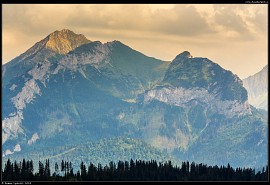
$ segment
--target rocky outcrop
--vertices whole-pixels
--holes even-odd
[[[56,31],[52,33],[48,36],[48,40],[46,43],[46,48],[50,49],[60,54],[66,54],[69,52],[82,45],[90,42],[84,35],[80,34],[76,34],[73,32],[67,29],[64,29],[60,31]]]
[[[201,88],[195,88],[187,89],[179,87],[164,87],[148,91],[144,96],[144,101],[147,102],[152,100],[156,100],[172,105],[183,107],[188,107],[192,106],[192,101],[195,101],[199,102],[214,113],[222,114],[229,118],[236,116],[243,116],[249,114],[251,114],[251,110],[249,105],[247,101],[243,103],[236,100],[222,100],[217,96],[208,92],[207,89]]]

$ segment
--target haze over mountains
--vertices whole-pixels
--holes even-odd
[[[146,56],[118,41],[103,43],[86,39],[83,35],[76,34],[69,30],[65,29],[53,33],[13,60],[2,66],[2,142],[3,156],[16,158],[31,157],[35,160],[46,157],[56,160],[67,159],[80,162],[81,158],[98,161],[105,164],[110,160],[123,160],[152,158],[162,160],[169,158],[176,161],[189,160],[206,163],[210,165],[220,165],[229,163],[234,166],[254,166],[259,167],[267,164],[268,129],[267,114],[249,105],[247,92],[238,76],[224,69],[209,59],[200,57],[194,57],[187,51],[181,51],[172,62],[168,62]]]
[[[243,84],[246,89],[247,89],[248,93],[248,99],[249,103],[257,108],[263,109],[267,111],[268,109],[268,65],[266,65],[262,70],[255,74],[247,78],[243,79]]]

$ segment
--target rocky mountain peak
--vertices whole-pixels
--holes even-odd
[[[84,35],[80,34],[77,34],[72,31],[67,29],[64,29],[60,31],[56,31],[52,33],[48,36],[48,41],[46,44],[46,48],[50,49],[60,54],[65,54],[78,47],[83,44],[85,44],[91,42],[91,41],[87,39]]]
[[[190,53],[189,51],[185,51],[176,56],[176,58],[174,60],[182,58],[192,58],[193,57]]]
[[[202,88],[207,89],[207,91],[211,93],[221,97],[222,100],[238,100],[244,103],[247,99],[247,94],[246,90],[242,87],[241,80],[235,75],[230,71],[225,70],[217,64],[206,58],[198,57],[192,57],[188,51],[185,51],[180,54],[175,57],[175,58],[170,64],[165,74],[164,78],[164,82],[176,87],[180,87],[188,89],[191,88]]]

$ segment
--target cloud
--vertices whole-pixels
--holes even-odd
[[[249,31],[245,22],[238,12],[239,10],[238,5],[214,5],[215,15],[215,20],[217,24],[224,26],[225,29],[226,27],[226,30],[233,30],[240,33],[243,32],[247,32]]]
[[[207,23],[205,19],[202,17],[194,6],[180,5],[175,5],[173,9],[167,10],[158,10],[154,12],[152,16],[153,18],[154,25],[153,29],[158,30],[164,33],[165,34],[172,34],[180,36],[194,36],[212,33],[212,31],[210,27]]]
[[[214,10],[214,14],[212,15],[213,23],[214,27],[220,31],[218,32],[229,38],[238,39],[248,40],[255,39],[261,34],[266,34],[267,28],[266,30],[267,22],[267,7],[263,5],[237,4],[229,4],[223,5],[217,4],[213,6]]]
[[[254,29],[259,33],[267,33],[268,29],[267,24],[268,26],[268,18],[267,20],[268,15],[268,11],[267,6],[254,6],[253,9],[254,14],[246,14],[249,15],[253,15],[248,17],[247,16],[247,21],[251,23]]]
[[[117,30],[143,30],[147,29],[148,25],[146,25],[151,9],[144,5],[86,5],[82,6],[78,5],[71,9],[72,13],[68,15],[66,21],[65,19],[65,24],[76,27],[81,28],[85,28],[89,29],[90,28],[108,29],[116,31]]]
[[[35,36],[42,34],[47,34],[59,29],[68,28],[75,30],[92,30],[99,33],[99,30],[112,30],[106,33],[110,35],[115,34],[118,32],[130,30],[144,33],[149,32],[167,35],[173,35],[181,37],[187,36],[187,37],[207,35],[213,34],[226,36],[225,32],[234,32],[240,35],[250,35],[256,32],[267,32],[267,6],[253,5],[225,5],[219,4],[213,5],[213,9],[208,9],[204,13],[210,12],[206,15],[198,11],[200,5],[175,5],[168,8],[151,8],[151,5],[141,4],[131,5],[133,4],[105,4],[99,5],[94,4],[78,5],[74,4],[58,5],[60,4],[28,5],[15,5],[7,4],[3,6],[3,30],[14,29]]]
[[[97,5],[95,6],[91,5],[86,6],[78,6],[72,10],[73,12],[66,20],[66,24],[74,26],[81,28],[87,27],[89,30],[89,27],[104,29],[108,29],[116,31],[131,30],[150,31],[155,33],[172,34],[182,36],[189,35],[199,35],[210,31],[210,29],[205,20],[204,20],[193,6],[180,5],[176,5],[171,9],[160,9],[152,10],[149,6],[145,5],[120,5],[116,6],[110,5]]]
[[[64,28],[69,28],[68,22],[66,20],[71,14],[76,13],[80,14],[80,11],[76,12],[73,10],[76,9],[76,5],[68,4],[64,5],[58,4],[14,4],[16,5],[10,4],[3,4],[3,30],[13,30],[30,35],[34,37],[43,34],[47,35],[52,32],[56,30],[60,30]]]

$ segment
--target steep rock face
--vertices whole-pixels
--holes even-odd
[[[176,87],[180,87],[187,88],[197,87],[207,89],[208,92],[220,97],[222,101],[223,100],[237,100],[243,102],[247,101],[247,93],[243,86],[242,82],[239,77],[235,75],[230,71],[225,70],[215,63],[206,58],[201,58],[197,57],[195,58],[191,57],[189,52],[185,51],[177,56],[172,62],[169,67],[166,73],[164,78],[164,82],[172,85]]]
[[[47,39],[49,40],[46,43],[46,48],[48,48],[60,54],[66,54],[69,52],[82,45],[90,42],[84,35],[80,34],[76,34],[73,32],[67,29],[64,29],[60,31],[56,31],[49,35]]]
[[[146,102],[155,99],[162,102],[172,105],[184,107],[188,107],[192,105],[192,101],[198,101],[204,105],[204,107],[216,113],[225,115],[227,118],[231,118],[234,116],[241,116],[251,114],[251,110],[249,105],[247,101],[243,103],[236,100],[222,100],[217,96],[208,92],[206,88],[193,88],[187,89],[180,87],[161,87],[163,88],[148,91],[144,96],[144,99]]]
[[[47,49],[54,52],[58,54],[67,54],[67,53],[84,44],[91,42],[91,41],[87,39],[84,35],[80,34],[76,34],[68,29],[64,29],[60,31],[56,31],[50,34],[45,38],[42,40],[38,42],[24,53],[16,58],[22,61],[26,59],[28,60],[33,57],[44,49]]]
[[[246,89],[247,89],[248,95],[248,99],[249,103],[257,108],[268,110],[268,65],[267,65],[259,72],[254,75],[247,78],[243,79],[243,84]]]

